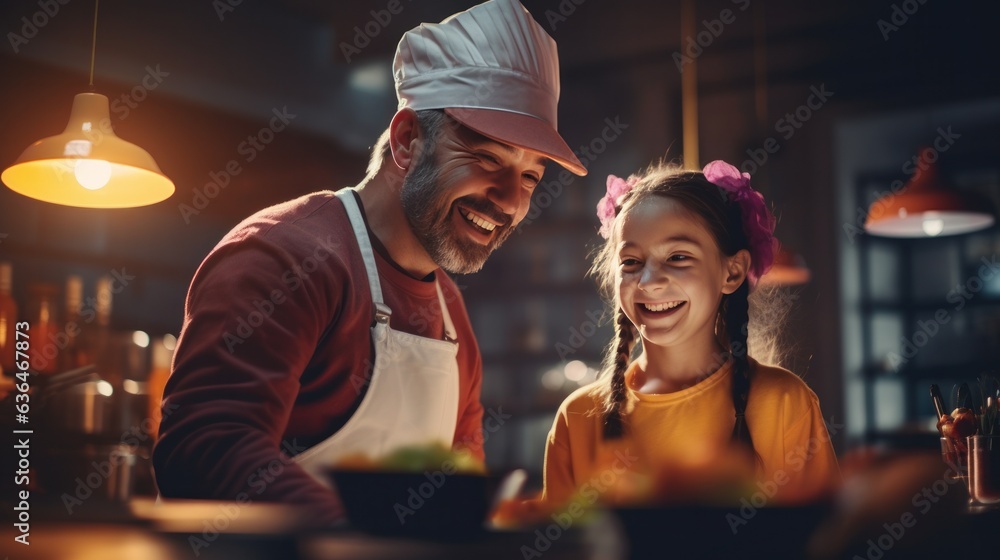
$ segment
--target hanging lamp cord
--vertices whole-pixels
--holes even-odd
[[[94,91],[94,73],[96,50],[97,29],[99,0],[95,0],[94,19],[92,41],[92,46],[90,66],[90,73],[89,84],[91,91]]]

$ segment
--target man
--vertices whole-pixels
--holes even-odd
[[[341,505],[322,474],[336,460],[360,451],[376,458],[400,446],[439,442],[470,449],[481,460],[481,360],[461,295],[446,274],[475,272],[523,219],[548,158],[581,175],[587,172],[556,131],[558,64],[555,43],[516,0],[492,0],[433,25],[425,24],[403,35],[393,64],[399,109],[375,147],[367,177],[355,189],[315,193],[261,211],[234,228],[211,252],[196,272],[187,297],[184,322],[164,400],[165,414],[153,458],[159,490],[164,497],[278,501],[316,508],[324,523],[342,518]]]

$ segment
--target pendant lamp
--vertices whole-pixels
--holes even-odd
[[[111,126],[108,97],[97,93],[78,93],[74,99],[68,125],[61,134],[42,139],[29,146],[13,164],[2,172],[0,180],[15,192],[50,203],[92,208],[122,208],[149,205],[167,199],[175,190],[173,182],[163,174],[150,154],[143,149],[116,136]],[[95,0],[94,30],[91,58],[90,85],[93,90],[94,61],[96,50],[96,39],[98,0]]]
[[[943,185],[939,179],[936,163],[931,163],[922,171],[918,170],[899,194],[889,193],[873,203],[869,209],[865,225],[866,232],[873,235],[901,238],[922,238],[962,234],[985,229],[993,225],[995,220],[988,203],[983,197],[970,193],[960,193]]]
[[[792,252],[780,245],[772,266],[761,278],[759,282],[761,285],[776,286],[795,286],[807,284],[811,277],[811,273],[802,256]]]

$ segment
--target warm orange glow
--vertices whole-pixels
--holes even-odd
[[[93,190],[83,187],[74,174],[74,166],[78,160],[66,159],[31,161],[13,165],[2,173],[2,181],[11,189],[27,196],[48,202],[73,206],[95,208],[122,208],[148,205],[167,199],[174,191],[174,184],[163,175],[146,170],[120,164],[111,164],[111,177],[103,187]]]
[[[784,246],[780,246],[775,256],[774,264],[760,280],[760,285],[779,286],[803,285],[809,282],[811,274],[802,257],[787,250]]]
[[[83,93],[75,96],[69,123],[63,133],[36,142],[27,148],[17,161],[3,172],[0,180],[15,192],[47,202],[72,206],[95,208],[120,208],[142,206],[160,202],[171,196],[175,189],[172,181],[164,176],[150,154],[141,148],[117,137],[111,126],[108,97],[93,93]]]

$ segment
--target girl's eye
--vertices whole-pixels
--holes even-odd
[[[683,262],[691,260],[691,257],[687,255],[672,255],[669,259],[670,261],[675,262]]]
[[[636,267],[641,264],[639,260],[631,258],[626,258],[621,260],[620,266],[625,269],[631,269]]]

